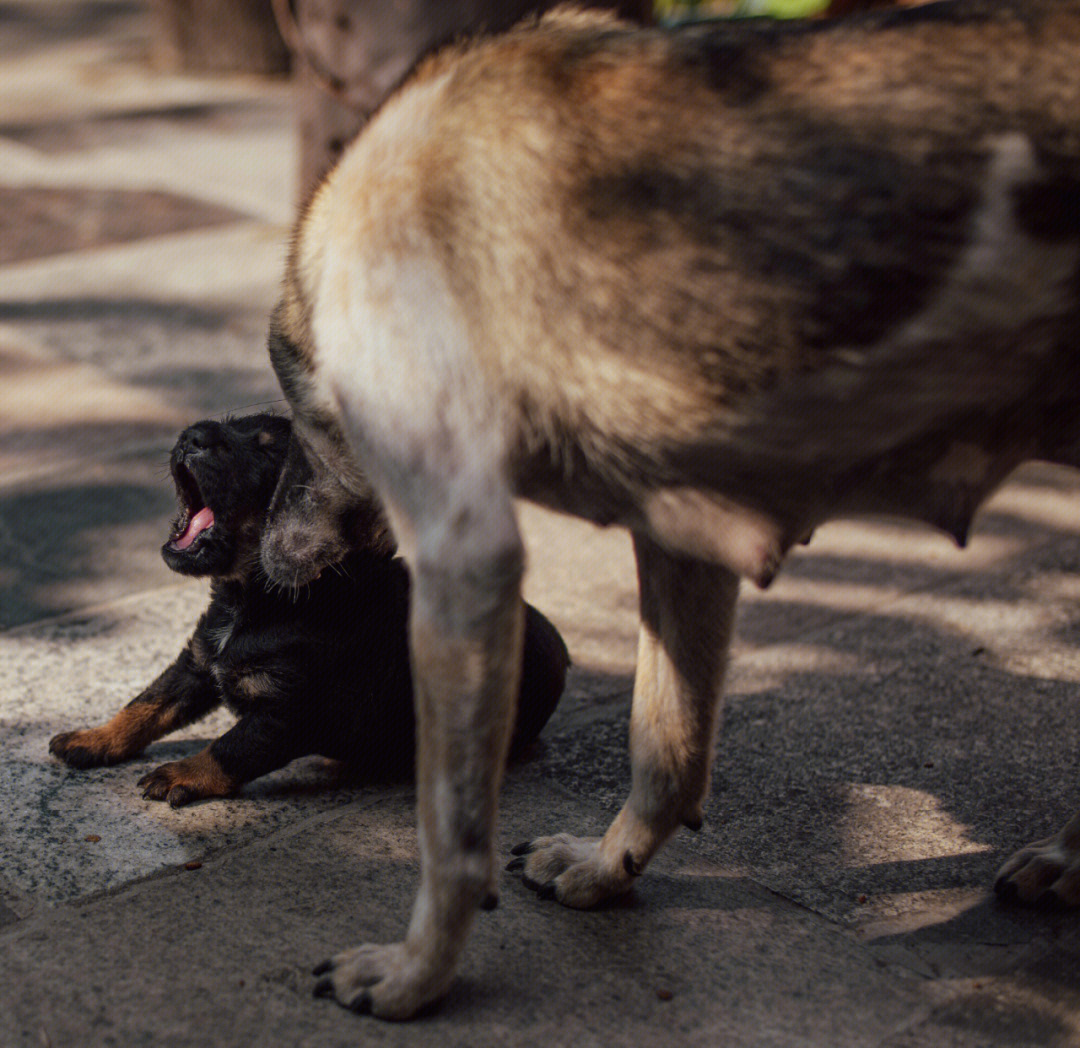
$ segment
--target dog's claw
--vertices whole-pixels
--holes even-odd
[[[348,1004],[348,1008],[356,1014],[370,1014],[372,1009],[372,998],[370,992],[365,988],[352,1003]]]
[[[520,870],[524,868],[526,860],[524,856],[512,859],[505,866],[506,871],[512,872]]]
[[[1002,902],[1010,904],[1014,903],[1018,900],[1019,892],[1016,884],[1004,877],[1000,877],[995,881],[994,890],[998,899]]]
[[[332,978],[326,977],[319,980],[313,988],[313,996],[317,998],[334,998],[334,990]]]
[[[184,806],[199,796],[193,791],[183,786],[179,786],[171,789],[167,795],[167,800],[170,806],[174,808]]]
[[[335,964],[332,959],[326,959],[316,966],[312,971],[312,975],[317,977],[321,976],[330,971],[334,968]]]
[[[498,907],[499,899],[498,895],[492,892],[484,897],[480,904],[480,909],[487,911],[492,911]]]
[[[637,874],[643,873],[644,861],[634,859],[625,849],[612,863],[600,853],[600,838],[574,838],[566,833],[553,836],[535,838],[529,845],[530,850],[523,864],[513,861],[513,869],[521,871],[521,883],[544,899],[555,899],[563,905],[579,909],[590,908],[629,890]]]
[[[526,856],[535,850],[534,847],[533,841],[529,840],[518,844],[511,848],[511,854],[515,856]]]

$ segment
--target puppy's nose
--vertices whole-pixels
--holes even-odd
[[[203,451],[221,445],[225,442],[224,429],[219,423],[211,421],[203,421],[188,427],[182,434],[180,439],[181,447],[186,451]]]

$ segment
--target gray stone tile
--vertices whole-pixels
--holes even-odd
[[[478,916],[460,976],[442,1009],[416,1026],[381,1025],[310,997],[309,964],[362,938],[397,938],[404,924],[418,873],[411,807],[406,796],[383,794],[239,850],[223,851],[197,870],[176,872],[21,926],[0,941],[0,1035],[17,1044],[43,1029],[54,1043],[186,1045],[203,1041],[219,1044],[501,1044],[802,1046],[807,1044],[874,1046],[927,1009],[920,986],[864,964],[857,948],[799,909],[724,871],[670,852],[625,905],[583,914],[539,901],[510,875],[504,875],[499,909]],[[523,778],[510,781],[504,803],[504,843],[520,838],[540,807],[574,819],[574,803]]]

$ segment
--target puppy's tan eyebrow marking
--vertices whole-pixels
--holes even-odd
[[[259,432],[258,439],[259,446],[266,446],[274,442],[274,437],[269,431],[264,430]]]

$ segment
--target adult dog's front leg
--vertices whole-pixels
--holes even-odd
[[[422,865],[421,882],[405,941],[389,945],[363,945],[332,958],[315,971],[323,976],[315,993],[334,997],[345,1006],[386,1018],[408,1018],[446,991],[478,903],[492,895],[494,854],[493,839],[498,794],[508,746],[521,656],[523,607],[519,592],[524,559],[507,497],[502,540],[480,521],[474,521],[486,553],[475,557],[458,548],[420,549],[413,563],[414,579],[411,619],[418,739],[418,832]]]
[[[632,782],[630,796],[602,839],[578,839],[565,834],[539,838],[518,846],[509,868],[522,870],[525,884],[572,907],[586,908],[627,890],[654,853],[682,822],[696,830],[702,822],[702,803],[708,791],[720,694],[739,580],[724,568],[670,555],[646,537],[635,535],[642,621],[630,727]]]
[[[1030,903],[1054,902],[1070,906],[1080,906],[1080,811],[1053,837],[1030,844],[1013,855],[999,870],[994,889],[1003,900]]]

